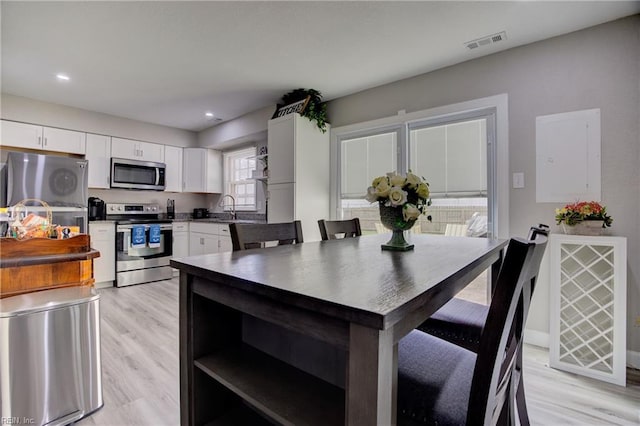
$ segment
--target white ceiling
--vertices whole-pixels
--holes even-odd
[[[2,92],[197,132],[216,123],[203,115],[209,110],[225,121],[278,102],[284,93],[300,87],[318,89],[328,100],[496,52],[591,26],[640,12],[640,1],[500,2],[400,2],[362,1],[340,2],[274,1],[78,2],[1,2]],[[463,43],[506,30],[507,40],[469,52]],[[54,77],[62,71],[72,79],[62,84]]]

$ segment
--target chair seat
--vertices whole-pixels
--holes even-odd
[[[427,320],[418,327],[418,329],[452,343],[456,344],[472,351],[477,352],[482,332],[487,316],[489,310],[489,306],[457,298],[453,298],[443,306]]]
[[[429,424],[462,426],[467,420],[467,411],[474,368],[476,360],[476,354],[458,346],[442,340],[420,331],[414,330],[401,340],[398,345],[398,424],[406,425]]]

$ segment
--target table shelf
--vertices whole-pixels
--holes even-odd
[[[194,362],[196,367],[245,401],[266,417],[280,424],[294,424],[319,425],[344,424],[345,414],[344,405],[345,395],[342,389],[314,377],[286,363],[276,359],[246,344],[242,344],[236,347],[198,358]]]

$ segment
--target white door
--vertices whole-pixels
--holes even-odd
[[[38,126],[30,124],[9,121],[1,120],[1,134],[0,145],[5,146],[18,147],[34,149],[42,149],[42,126]]]
[[[180,147],[176,147],[167,145],[164,146],[165,154],[165,162],[166,166],[165,179],[166,186],[164,191],[171,192],[182,192],[183,172],[183,149]]]
[[[284,184],[268,185],[268,222],[273,223],[290,222],[295,220],[295,184],[291,183]]]
[[[61,129],[47,127],[43,127],[43,145],[42,149],[52,151],[79,154],[85,155],[86,133]]]
[[[110,168],[111,146],[111,138],[108,136],[92,134],[87,134],[85,159],[88,159],[88,184],[89,188],[99,188],[106,189],[110,187]]]

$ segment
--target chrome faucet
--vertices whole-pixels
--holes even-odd
[[[230,214],[232,220],[236,220],[237,217],[236,212],[235,203],[235,199],[232,195],[228,194],[224,194],[219,203],[219,206],[223,208],[227,206],[224,203],[224,199],[227,197],[231,198],[232,202],[231,210]]]

